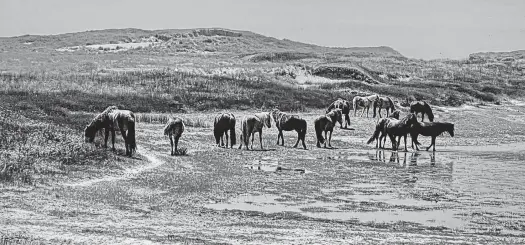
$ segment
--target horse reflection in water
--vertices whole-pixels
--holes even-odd
[[[418,166],[418,159],[420,164],[423,163],[421,160],[423,154],[420,152],[410,152],[412,153],[404,152],[390,151],[390,156],[387,161],[387,150],[376,150],[374,155],[369,155],[370,160],[383,162],[386,163],[396,163],[401,166]],[[429,155],[430,159],[430,165],[434,167],[436,163],[435,152],[431,152]],[[407,161],[409,158],[409,164],[407,165]]]

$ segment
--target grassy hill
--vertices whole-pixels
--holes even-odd
[[[278,106],[283,110],[299,111],[326,107],[332,100],[341,97],[351,100],[353,96],[375,93],[392,97],[401,104],[414,100],[426,100],[432,104],[457,106],[466,103],[498,103],[508,98],[522,98],[525,94],[524,62],[523,51],[508,53],[473,54],[469,60],[430,60],[408,59],[390,47],[332,48],[269,37],[246,31],[215,29],[164,30],[153,31],[133,29],[91,31],[47,36],[27,36],[0,38],[0,111],[3,115],[0,122],[0,134],[4,140],[0,144],[0,158],[8,160],[0,171],[0,179],[11,179],[15,176],[28,176],[43,172],[62,173],[78,163],[89,165],[107,161],[111,156],[105,153],[97,154],[103,158],[94,161],[92,155],[98,149],[81,143],[80,132],[94,112],[99,112],[109,105],[116,105],[138,112],[171,112],[176,102],[182,102],[187,110],[248,109],[266,109]],[[37,169],[35,159],[52,163],[53,168]],[[19,130],[29,137],[18,137]],[[49,144],[54,146],[52,151],[38,149],[48,149]]]

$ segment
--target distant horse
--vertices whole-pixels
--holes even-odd
[[[178,154],[178,143],[181,136],[184,131],[185,127],[185,126],[182,119],[177,117],[174,117],[169,119],[164,128],[164,135],[165,135],[169,136],[171,148],[170,146],[172,156]]]
[[[348,128],[348,127],[350,124],[350,119],[349,114],[351,109],[350,102],[344,99],[340,98],[339,97],[336,101],[332,102],[328,108],[327,107],[326,113],[328,113],[332,110],[337,108],[340,109],[341,109],[342,113],[344,116],[344,120],[345,124],[344,128]],[[340,124],[341,128],[343,128],[343,124]]]
[[[368,114],[370,107],[378,98],[380,97],[376,94],[365,97],[357,96],[356,95],[353,99],[353,104],[354,116],[356,116],[356,111],[358,107],[362,107],[363,109],[361,114],[360,117],[362,117],[366,108],[367,116],[368,118]]]
[[[271,128],[271,118],[269,112],[261,112],[254,115],[250,115],[246,116],[242,119],[241,126],[241,143],[238,149],[242,149],[243,142],[247,150],[250,136],[252,137],[251,148],[253,151],[253,143],[255,131],[259,133],[260,143],[261,149],[264,149],[262,143],[262,130],[264,126]]]
[[[331,141],[333,129],[337,122],[342,123],[342,111],[339,109],[335,109],[324,115],[319,117],[314,120],[314,124],[316,133],[317,141],[317,147],[321,147],[320,143],[323,144],[326,149],[326,141],[328,141],[328,145],[331,149]],[[327,137],[327,132],[330,132],[329,137]],[[322,133],[324,132],[324,138]]]
[[[270,113],[272,117],[279,132],[278,134],[277,145],[279,145],[279,139],[282,139],[282,145],[284,145],[284,139],[282,131],[290,131],[295,130],[298,134],[298,138],[293,148],[297,147],[299,141],[302,141],[303,149],[307,149],[305,142],[305,138],[307,130],[307,122],[303,119],[296,115],[292,115],[282,112],[278,109],[274,109]]]
[[[421,113],[422,115],[422,121],[424,121],[424,117],[426,113],[430,122],[433,122],[434,118],[434,115],[430,106],[426,102],[422,101],[415,101],[410,104],[410,113],[415,113],[416,117],[418,113]]]
[[[405,151],[407,151],[406,142],[406,138],[408,133],[410,133],[412,125],[417,123],[417,117],[412,113],[406,116],[400,120],[389,118],[385,119],[387,120],[383,131],[388,135],[392,143],[392,150],[397,150],[399,147],[401,139],[401,136],[403,136],[405,141]],[[398,138],[397,142],[395,139],[396,135]]]
[[[217,146],[224,146],[224,142],[223,137],[225,134],[226,138],[226,148],[228,148],[228,131],[230,131],[230,142],[232,149],[236,142],[236,134],[235,129],[236,121],[235,116],[231,113],[224,113],[215,117],[214,126],[214,134],[216,141]]]
[[[105,129],[104,147],[107,147],[107,142],[110,131],[112,136],[112,150],[115,150],[115,130],[119,129],[125,142],[126,151],[126,155],[131,156],[136,149],[135,128],[135,117],[132,111],[126,110],[120,110],[115,106],[110,106],[92,120],[85,128],[85,138],[86,142],[93,142],[97,131],[103,128]]]
[[[376,140],[376,148],[383,148],[385,147],[386,139],[386,135],[384,131],[385,126],[388,121],[389,118],[395,119],[399,119],[400,113],[399,109],[392,112],[392,113],[389,117],[380,119],[377,123],[376,126],[374,133],[367,142],[367,144],[369,144]],[[381,147],[381,141],[383,141],[383,147]]]
[[[385,109],[387,114],[385,115],[388,117],[390,112],[394,112],[395,108],[395,106],[393,102],[390,97],[378,97],[380,98],[376,100],[373,105],[373,112],[374,112],[373,116],[375,119],[376,115],[376,111],[377,109],[380,118],[382,117],[381,114],[381,110],[384,109]]]
[[[419,122],[413,125],[410,132],[412,140],[412,148],[414,148],[414,142],[416,145],[416,150],[420,150],[418,146],[421,144],[417,141],[418,135],[429,136],[432,138],[431,145],[426,148],[427,152],[433,145],[433,151],[435,151],[435,141],[437,136],[441,135],[445,132],[448,132],[451,137],[455,136],[454,135],[454,124],[450,123],[442,122]]]

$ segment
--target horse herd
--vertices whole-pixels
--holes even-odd
[[[367,142],[368,145],[376,140],[376,148],[384,148],[387,136],[392,141],[392,150],[398,150],[402,136],[405,144],[404,149],[407,152],[406,139],[409,133],[412,139],[412,148],[419,149],[418,135],[431,136],[431,145],[426,148],[427,152],[433,146],[434,152],[436,137],[446,132],[454,137],[454,124],[445,122],[435,122],[431,107],[426,102],[420,101],[410,103],[410,113],[400,119],[400,113],[390,98],[376,95],[364,97],[357,96],[353,98],[352,103],[355,117],[358,108],[362,108],[361,116],[366,112],[373,106],[373,117],[379,114],[374,133]],[[304,149],[307,149],[305,142],[307,130],[307,121],[298,115],[283,112],[278,109],[274,109],[269,112],[262,112],[244,116],[241,122],[241,131],[239,149],[244,145],[246,149],[252,149],[256,131],[259,135],[260,147],[264,149],[262,143],[262,131],[264,127],[271,128],[271,121],[273,120],[278,131],[277,144],[284,145],[283,131],[296,131],[298,136],[294,148],[301,142]],[[96,133],[103,128],[105,132],[104,144],[106,148],[110,132],[112,136],[112,149],[115,150],[115,130],[120,130],[125,143],[126,155],[130,156],[136,151],[135,128],[135,116],[132,111],[119,109],[115,106],[110,106],[92,120],[85,128],[85,141],[93,143]],[[329,105],[324,115],[317,116],[314,121],[314,125],[317,147],[331,147],[332,132],[338,122],[343,130],[351,124],[349,114],[351,109],[350,101],[340,98]],[[233,147],[236,143],[236,117],[231,113],[223,113],[215,117],[213,133],[216,145],[220,147]],[[164,135],[169,136],[171,148],[171,155],[176,155],[179,141],[185,127],[182,118],[175,117],[169,119],[164,129]],[[386,109],[386,118],[381,118],[381,109]],[[421,122],[416,119],[419,113],[423,114]],[[423,122],[426,114],[430,122]]]

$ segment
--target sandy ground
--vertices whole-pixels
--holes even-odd
[[[423,151],[393,152],[389,150],[378,150],[364,143],[371,134],[376,119],[351,117],[353,130],[335,129],[332,146],[336,149],[320,149],[315,147],[313,119],[322,112],[301,113],[310,124],[307,138],[308,150],[291,148],[297,136],[292,132],[285,133],[285,146],[275,146],[277,131],[274,127],[263,131],[264,152],[256,141],[254,151],[215,147],[211,128],[188,127],[179,144],[189,149],[189,156],[169,156],[169,141],[160,133],[163,125],[141,123],[138,128],[139,156],[143,163],[103,177],[90,179],[73,179],[32,187],[3,185],[1,191],[0,240],[13,243],[32,242],[36,244],[78,243],[125,244],[172,243],[193,244],[337,244],[360,243],[525,243],[525,200],[523,163],[525,159],[525,107],[515,104],[511,106],[464,107],[460,109],[436,108],[436,121],[455,122],[456,137],[443,136],[438,139],[435,153]],[[217,113],[182,114],[187,117],[213,118]],[[235,112],[239,121],[245,112]],[[420,138],[423,144],[429,144],[429,138]]]

